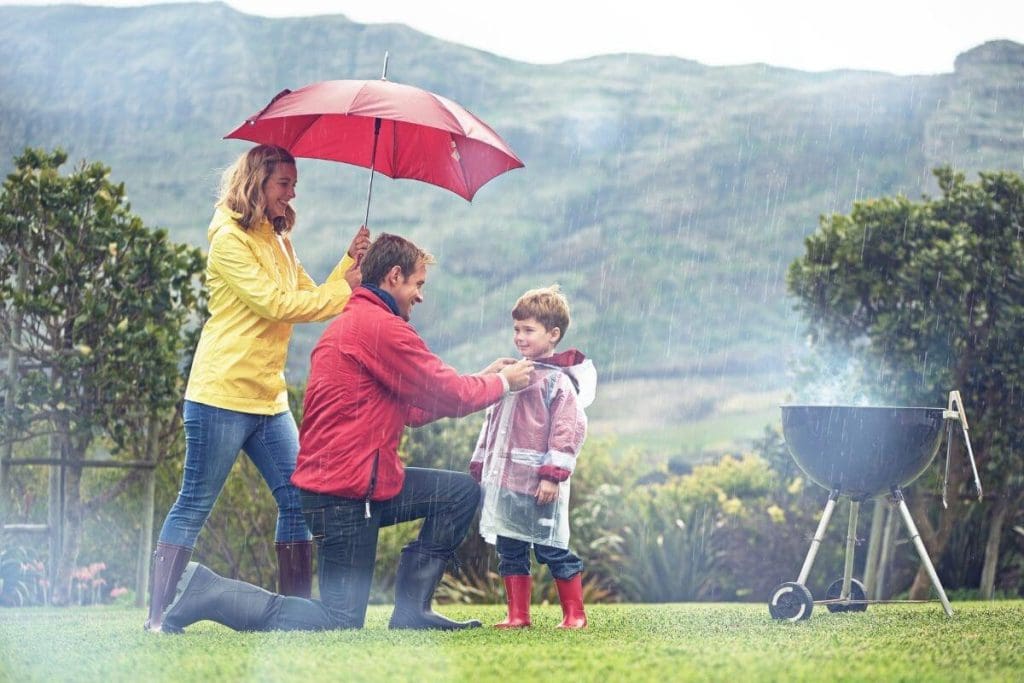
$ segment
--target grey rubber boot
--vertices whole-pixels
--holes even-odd
[[[237,631],[263,631],[273,629],[274,617],[280,606],[281,597],[259,587],[238,580],[223,578],[199,563],[190,562],[180,580],[175,597],[163,616],[163,628],[168,631],[179,631],[192,624],[204,620],[215,621]]]
[[[480,627],[482,622],[475,620],[460,622],[451,620],[433,611],[431,605],[433,594],[444,573],[447,560],[430,556],[414,551],[404,551],[401,556],[396,578],[395,608],[389,624],[390,629],[419,629],[456,630]]]

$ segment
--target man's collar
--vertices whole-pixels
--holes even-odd
[[[400,315],[395,298],[388,292],[375,285],[365,283],[360,286],[372,292],[385,303],[392,312],[396,315]]]

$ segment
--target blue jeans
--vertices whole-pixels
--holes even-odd
[[[365,501],[301,491],[302,508],[318,548],[318,576],[321,600],[311,600],[290,596],[274,596],[255,630],[316,630],[361,628],[364,623],[376,557],[379,527],[420,519],[424,521],[418,538],[403,549],[403,553],[414,552],[441,558],[451,558],[467,532],[479,502],[480,488],[468,474],[419,468],[407,468],[403,488],[395,498],[371,503],[370,518],[366,517]]]
[[[525,541],[497,536],[496,547],[499,557],[498,571],[501,576],[530,575],[530,561],[529,552],[531,544]],[[583,564],[579,557],[569,550],[537,544],[532,544],[538,563],[546,564],[555,579],[566,580],[583,571]]]
[[[164,522],[159,538],[161,542],[192,548],[216,501],[240,450],[244,450],[266,482],[278,506],[275,540],[279,542],[309,541],[310,535],[303,516],[297,488],[289,481],[295,467],[298,450],[298,431],[290,411],[271,416],[236,412],[186,400],[184,406],[186,453],[182,486],[175,501]]]

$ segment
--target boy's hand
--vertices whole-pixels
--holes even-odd
[[[506,377],[511,391],[517,391],[526,387],[529,382],[530,374],[534,367],[533,361],[528,359],[523,359],[505,366],[498,372]]]
[[[370,246],[370,232],[365,226],[361,226],[353,238],[347,251],[347,254],[356,261],[356,265],[360,263],[363,256]]]
[[[505,357],[496,359],[479,373],[481,375],[491,374],[499,372],[505,366],[510,365],[516,362],[516,360],[512,358]]]
[[[557,500],[559,488],[557,483],[542,478],[539,483],[536,495],[536,500],[538,505],[542,505],[551,503]]]

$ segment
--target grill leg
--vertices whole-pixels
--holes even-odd
[[[834,489],[830,494],[804,563],[796,583],[805,585],[810,572],[818,550],[823,539],[839,495],[838,489]]]
[[[851,591],[851,585],[855,551],[857,525],[860,503],[854,499],[851,503],[850,515],[846,543],[846,549],[843,582],[840,599],[845,601],[850,599]]]
[[[935,570],[913,521],[900,488],[894,488],[893,493],[893,498],[899,510],[921,560],[941,601],[944,610],[947,616],[953,616],[953,611]]]

